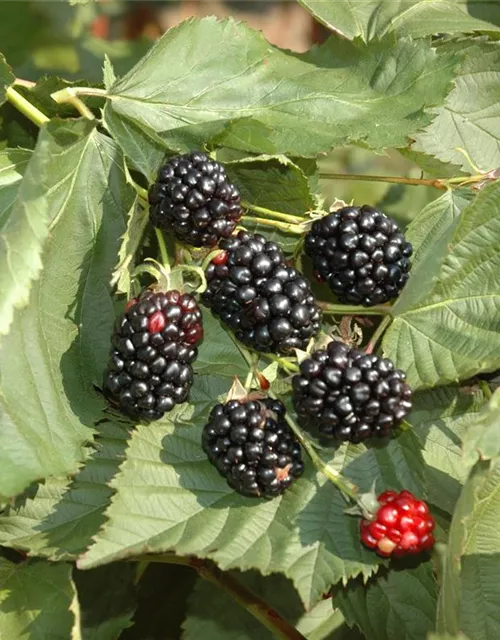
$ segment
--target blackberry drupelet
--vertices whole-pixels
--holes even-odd
[[[194,246],[214,246],[221,237],[230,237],[242,214],[239,191],[227,178],[224,167],[200,151],[174,157],[169,160],[160,168],[157,180],[149,189],[150,218],[153,225],[168,231],[173,231],[179,240]]]
[[[317,351],[300,365],[300,372],[292,380],[294,405],[302,425],[313,432],[318,428],[320,436],[358,443],[372,437],[386,437],[401,422],[411,409],[412,392],[405,381],[406,377],[403,371],[394,368],[392,361],[373,355],[368,355],[343,343],[334,341],[329,344],[326,349]]]
[[[320,329],[321,315],[312,294],[309,282],[293,267],[287,266],[283,252],[276,243],[267,241],[263,236],[240,231],[237,236],[221,241],[219,245],[224,251],[211,262],[206,271],[208,287],[201,299],[232,330],[241,342],[259,351],[287,353],[294,348],[305,348],[310,338],[316,335]]]
[[[283,493],[303,473],[304,467],[300,445],[284,420],[285,407],[279,400],[265,399],[253,400],[231,400],[224,404],[217,404],[211,411],[208,424],[204,428],[202,438],[202,446],[210,461],[233,489],[244,496],[273,498]]]
[[[197,355],[196,346],[203,337],[202,318],[200,309],[192,296],[174,291],[157,293],[147,290],[137,299],[130,301],[122,317],[117,321],[112,340],[112,349],[104,380],[104,393],[111,404],[132,419],[149,421],[159,419],[175,405],[186,401],[193,381],[193,371],[191,366]]]
[[[396,223],[381,212],[372,207],[365,205],[361,207],[345,207],[314,222],[305,239],[305,251],[312,259],[315,270],[321,279],[326,281],[341,303],[362,304],[367,307],[383,303],[398,296],[408,279],[411,266],[412,245],[407,241]]]

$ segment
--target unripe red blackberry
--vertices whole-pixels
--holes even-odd
[[[375,550],[378,554],[384,557],[416,554],[433,547],[435,540],[432,534],[435,524],[432,516],[426,503],[417,499],[411,492],[404,490],[399,493],[392,491],[386,491],[378,496],[380,506],[371,519],[362,519],[360,526],[361,539],[364,545]]]
[[[309,282],[294,268],[287,265],[282,251],[276,243],[268,241],[262,236],[240,231],[237,236],[221,241],[219,247],[225,251],[211,262],[206,271],[208,286],[202,297],[204,303],[232,330],[240,341],[257,350],[265,352],[288,352],[295,348],[305,349],[310,338],[316,335],[320,328],[321,315],[313,297]]]
[[[158,419],[177,404],[186,401],[193,381],[193,371],[191,365],[197,354],[196,346],[203,337],[201,310],[192,296],[174,291],[156,293],[147,290],[137,299],[131,300],[121,318],[117,321],[112,338],[112,349],[104,380],[104,392],[111,404],[132,419],[149,421]]]
[[[174,157],[169,160],[160,168],[156,182],[152,185],[149,192],[150,218],[153,225],[167,231],[173,231],[179,240],[194,246],[214,246],[220,238],[230,237],[242,214],[239,191],[228,179],[223,165],[211,159],[201,151]]]
[[[372,437],[384,437],[390,435],[391,431],[400,424],[412,407],[411,399],[412,394],[403,371],[394,368],[392,361],[352,348],[341,342],[333,341],[323,350],[319,350],[300,364],[300,373],[294,376],[292,380],[294,405],[300,421],[305,428],[324,437],[358,443]]]
[[[348,206],[315,221],[306,236],[304,245],[305,251],[312,259],[314,267],[321,280],[326,281],[340,302],[363,305],[367,307],[383,303],[398,296],[408,279],[411,266],[412,245],[406,240],[395,221],[373,207],[365,205],[361,207]]]
[[[202,445],[210,461],[233,489],[244,496],[273,498],[283,493],[303,473],[304,465],[302,461],[301,448],[293,433],[284,420],[285,408],[281,401],[264,398],[255,400],[231,400],[223,404],[217,404],[211,411],[208,424],[203,428]]]

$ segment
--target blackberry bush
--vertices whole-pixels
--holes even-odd
[[[192,364],[197,354],[196,346],[203,337],[201,313],[195,300],[192,296],[174,291],[156,293],[147,290],[136,299],[130,301],[124,314],[117,322],[112,339],[112,349],[104,380],[104,392],[111,404],[132,419],[157,420],[176,405],[186,401],[193,381]]]
[[[203,431],[202,442],[203,448],[210,461],[233,489],[244,496],[272,498],[284,493],[303,472],[304,468],[300,446],[293,433],[284,420],[285,408],[281,401],[261,398],[253,400],[231,400],[223,404],[217,404],[210,413],[209,420]]]
[[[192,153],[176,156],[168,160],[159,170],[157,180],[149,189],[150,218],[153,225],[167,231],[172,231],[180,241],[198,247],[204,246],[210,247],[216,244],[220,238],[226,238],[231,235],[242,214],[239,191],[228,179],[223,165],[213,160],[200,151]]]
[[[345,207],[314,222],[305,239],[305,251],[312,259],[315,270],[321,279],[327,282],[339,301],[352,304],[361,304],[367,307],[383,303],[398,296],[408,279],[411,266],[412,245],[405,238],[394,221],[373,207],[365,205],[361,207]]]
[[[234,333],[241,342],[259,351],[285,353],[295,348],[305,349],[311,337],[319,333],[321,314],[312,294],[308,281],[297,270],[286,263],[283,252],[275,242],[268,241],[265,237],[240,231],[237,236],[221,241],[219,246],[224,251],[211,262],[206,271],[208,286],[202,300]]]
[[[367,354],[334,340],[324,349],[318,351],[300,364],[300,373],[293,378],[293,402],[299,418],[308,429],[319,432],[324,437],[358,443],[372,437],[386,437],[408,414],[412,406],[412,393],[407,383],[405,373],[395,368],[390,360]]]

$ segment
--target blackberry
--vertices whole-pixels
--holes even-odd
[[[169,160],[160,168],[157,180],[149,189],[150,218],[153,225],[168,231],[173,231],[180,241],[198,247],[215,245],[221,237],[230,237],[242,214],[239,191],[228,179],[223,165],[211,159],[201,151],[174,157]]]
[[[371,437],[385,437],[401,422],[411,409],[412,392],[405,381],[406,377],[403,371],[394,368],[392,361],[373,355],[368,355],[343,343],[334,341],[329,344],[326,349],[317,351],[300,365],[300,373],[292,378],[294,407],[305,428],[315,431],[317,427],[320,436],[358,443]]]
[[[296,348],[305,348],[310,338],[316,335],[320,329],[321,315],[312,294],[309,282],[294,268],[286,264],[284,254],[276,243],[267,241],[263,236],[240,231],[237,236],[221,241],[219,245],[224,251],[211,262],[206,271],[208,287],[201,299],[232,330],[240,341],[260,351],[271,352],[286,352]]]
[[[223,404],[217,404],[211,411],[208,424],[204,428],[202,438],[202,446],[210,461],[233,489],[244,496],[273,498],[281,494],[303,473],[304,467],[300,445],[284,420],[285,408],[279,400],[263,399],[255,400],[243,399],[230,401]]]
[[[177,404],[186,401],[193,381],[193,371],[191,365],[197,355],[196,347],[203,335],[201,312],[193,296],[174,291],[155,293],[149,290],[142,293],[140,297],[129,302],[122,317],[117,321],[112,339],[112,348],[104,379],[104,393],[112,405],[134,420],[142,419],[148,421],[159,419]]]
[[[407,241],[396,223],[384,214],[372,207],[365,205],[361,207],[345,207],[314,222],[305,239],[305,252],[312,258],[314,268],[321,279],[326,281],[341,303],[361,304],[367,307],[383,303],[398,296],[408,279],[411,266],[412,245]]]

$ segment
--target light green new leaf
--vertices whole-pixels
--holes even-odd
[[[336,488],[315,472],[309,463],[305,474],[284,496],[269,501],[244,498],[232,491],[207,459],[201,447],[201,432],[206,419],[206,413],[196,417],[187,414],[134,430],[124,462],[111,484],[115,492],[106,514],[108,519],[95,538],[95,544],[78,560],[80,568],[88,568],[127,557],[175,549],[179,553],[213,558],[222,568],[258,569],[261,573],[281,572],[291,578],[307,607],[313,606],[332,584],[358,574],[369,575],[377,570],[381,560],[360,545],[358,521],[343,514],[346,503]]]
[[[430,125],[416,136],[416,143],[411,147],[417,151],[422,151],[444,162],[450,162],[460,166],[466,173],[477,173],[461,149],[465,150],[472,161],[482,171],[489,171],[500,167],[500,42],[469,42],[452,43],[438,48],[438,53],[446,56],[452,51],[462,51],[467,55],[457,75],[454,88],[447,97],[445,104],[435,109],[436,117]],[[500,15],[500,4],[492,2],[496,7]]]
[[[67,564],[52,564],[42,561],[27,561],[20,564],[14,564],[0,557],[0,638],[8,640],[69,640],[75,619],[70,611],[70,606],[74,597],[74,589],[71,579],[71,566]]]
[[[15,79],[10,68],[7,64],[4,57],[0,52],[0,105],[4,103],[6,99],[6,91],[9,86],[13,83]]]
[[[208,581],[199,579],[189,599],[186,619],[183,624],[183,640],[240,640],[258,638],[262,640],[273,640],[276,636],[264,627],[253,615],[238,604],[228,595],[217,589]],[[292,584],[282,576],[276,575],[263,577],[255,572],[240,573],[234,572],[234,578],[260,597],[310,640],[322,640],[327,638],[356,640],[356,635],[351,635],[339,610],[333,608],[331,600],[321,601],[309,611],[305,611]]]
[[[385,572],[369,582],[367,587],[356,580],[349,584],[345,590],[336,592],[335,601],[340,608],[349,624],[359,626],[366,638],[373,640],[422,640],[434,627],[437,590],[431,562],[423,562],[415,568]]]
[[[168,31],[142,60],[126,75],[109,88],[105,116],[106,125],[125,152],[149,178],[157,168],[159,147],[187,150],[215,138],[218,144],[255,152],[256,148],[265,153],[310,156],[348,142],[359,142],[372,148],[406,146],[408,137],[431,121],[425,108],[442,102],[449,89],[458,58],[452,53],[447,60],[438,57],[427,41],[389,40],[368,45],[333,39],[302,57],[281,51],[268,44],[260,34],[233,20],[220,22],[213,18],[189,20]],[[264,136],[267,144],[262,148]]]
[[[427,498],[430,503],[437,506],[446,513],[452,514],[471,465],[465,464],[462,454],[462,442],[477,420],[486,400],[482,393],[463,390],[453,386],[449,386],[437,389],[422,391],[415,394],[412,411],[408,419],[423,448],[425,484],[427,489]]]
[[[434,236],[437,240],[431,248],[434,254],[422,253],[431,257],[416,265],[417,278],[413,273],[405,290],[392,309],[394,320],[383,339],[383,351],[401,368],[406,371],[410,385],[415,388],[442,385],[469,377],[480,371],[494,370],[500,367],[500,342],[497,335],[500,330],[500,295],[499,291],[500,255],[498,248],[500,241],[500,182],[484,188],[470,205],[463,210],[460,217],[451,222],[451,230],[444,225]],[[425,295],[419,290],[425,282]]]
[[[8,339],[3,340],[0,353],[0,495],[14,496],[36,479],[75,472],[85,454],[84,445],[92,438],[94,420],[100,419],[103,402],[93,389],[93,383],[100,383],[109,348],[109,338],[114,319],[109,283],[119,246],[119,239],[125,228],[124,216],[131,204],[134,195],[124,179],[121,153],[112,141],[98,132],[90,122],[78,121],[65,123],[54,121],[45,128],[40,143],[29,164],[34,168],[39,158],[46,168],[41,185],[46,193],[43,213],[51,222],[50,237],[46,240],[43,256],[44,269],[39,279],[33,286],[29,306],[17,312]]]
[[[394,31],[399,35],[409,35],[420,37],[440,33],[468,32],[478,30],[500,30],[500,8],[496,2],[489,0],[439,0],[367,0],[298,0],[322,23],[329,28],[349,38],[360,36],[367,41]]]
[[[500,568],[500,531],[498,527],[500,516],[500,459],[496,458],[490,461],[477,462],[464,488],[454,515],[445,561],[438,611],[438,631],[456,634],[461,630],[471,640],[488,640],[500,636],[500,611],[498,605],[500,590],[498,579]]]

